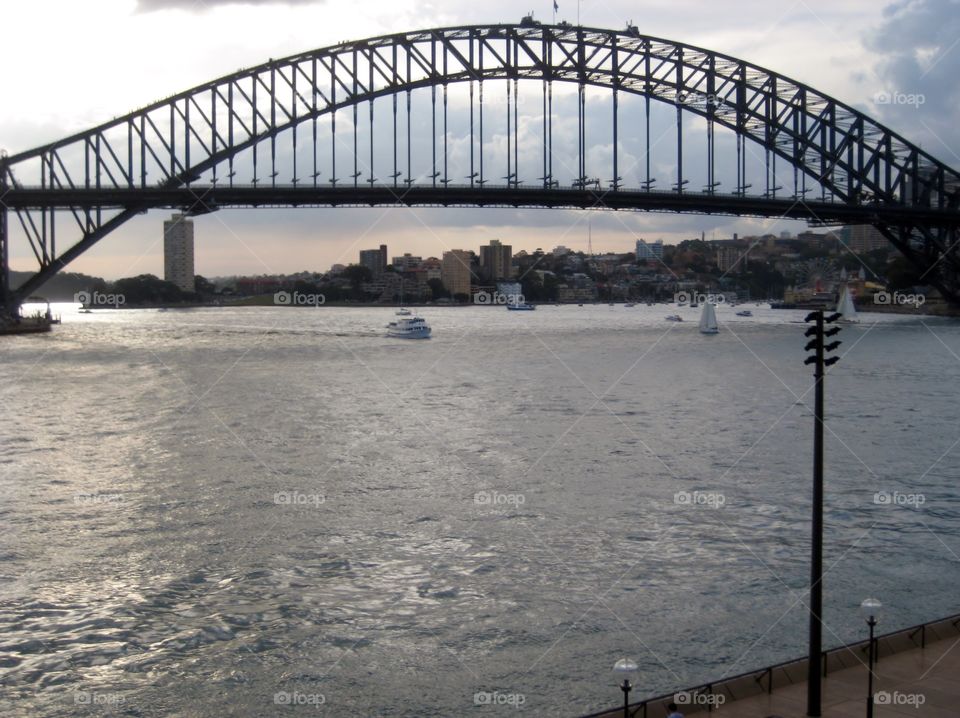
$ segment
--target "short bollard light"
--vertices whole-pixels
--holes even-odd
[[[877,658],[876,654],[874,636],[874,630],[879,618],[882,605],[880,601],[874,598],[867,598],[861,604],[861,612],[869,627],[868,672],[868,688],[867,707],[866,714],[867,718],[873,718],[874,698],[873,690],[874,668],[874,664]]]
[[[623,680],[620,686],[624,696],[624,718],[629,718],[629,693],[633,687],[629,679],[630,675],[636,672],[638,669],[636,662],[628,658],[622,658],[614,664],[614,671],[619,674],[623,674]]]

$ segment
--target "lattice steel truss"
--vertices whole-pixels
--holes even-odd
[[[746,62],[711,51],[642,35],[632,25],[621,31],[539,24],[526,17],[521,24],[433,29],[349,42],[271,62],[209,82],[81,133],[35,149],[0,158],[0,298],[11,311],[55,273],[129,218],[153,208],[172,207],[196,213],[232,206],[437,205],[571,207],[683,211],[800,218],[812,221],[873,224],[949,298],[960,303],[960,255],[956,248],[960,223],[960,174],[864,114],[805,85]],[[671,191],[655,191],[650,172],[650,102],[675,106],[678,129],[690,114],[707,119],[708,183],[702,192],[685,188],[682,131],[676,135],[676,182]],[[639,188],[626,188],[620,179],[619,104],[622,93],[642,96],[646,115],[646,179]],[[579,89],[577,173],[567,185],[553,169],[553,83],[575,83]],[[539,81],[542,88],[542,177],[526,184],[519,179],[518,82]],[[605,183],[587,176],[585,90],[589,86],[608,88],[612,105],[612,162]],[[504,183],[490,183],[491,160],[484,150],[484,81],[506,80],[507,147]],[[448,87],[456,82],[469,84],[470,176],[457,183],[449,176]],[[385,180],[376,177],[373,130],[367,148],[357,146],[361,105],[367,104],[372,129],[376,98],[392,98],[393,152]],[[433,141],[430,173],[414,177],[411,140],[411,93],[422,87],[431,91]],[[14,214],[39,264],[38,272],[16,290],[8,282],[8,213]],[[713,133],[716,125],[735,131],[737,142],[737,188],[727,195],[716,191]],[[748,193],[746,143],[761,149],[767,168],[759,187]],[[335,111],[352,110],[352,153],[337,147]],[[776,181],[778,159],[794,172],[794,192],[784,195]],[[319,159],[321,142],[330,142],[331,171],[323,180]],[[278,137],[289,132],[294,151],[278,154]],[[64,214],[69,216],[69,242],[57,242]],[[243,182],[236,167],[242,155],[253,174]],[[330,139],[318,132],[318,120],[330,114]]]

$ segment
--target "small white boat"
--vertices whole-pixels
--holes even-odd
[[[742,310],[737,312],[736,311],[736,316],[745,317],[752,317],[753,315],[751,310]]]
[[[841,289],[841,293],[835,310],[842,315],[839,321],[845,323],[859,323],[859,320],[853,299],[848,288],[845,284]]]
[[[413,314],[411,310],[401,307],[395,313],[396,316],[410,316]]]
[[[716,318],[715,305],[711,302],[705,302],[702,309],[699,328],[702,334],[717,334],[719,331]]]
[[[629,302],[624,305],[626,309],[627,308],[631,308],[637,305],[634,304],[636,303],[630,302]]]
[[[413,317],[411,318],[405,318],[392,322],[387,325],[387,335],[390,337],[408,339],[428,339],[431,335],[431,329],[422,317]]]
[[[536,307],[533,305],[525,303],[511,303],[506,305],[507,309],[513,311],[530,311],[535,310]]]
[[[676,315],[669,315],[665,317],[665,321],[682,322],[683,318],[679,315],[674,314]]]
[[[87,307],[82,307],[79,311],[79,313],[85,314],[89,314],[93,312]]]

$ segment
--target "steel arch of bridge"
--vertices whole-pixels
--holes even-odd
[[[951,300],[960,302],[960,253],[956,249],[960,219],[960,174],[866,115],[805,85],[739,59],[700,48],[643,35],[632,25],[621,31],[536,23],[527,18],[521,24],[441,28],[348,42],[260,65],[201,85],[81,133],[0,160],[0,301],[11,311],[65,265],[130,218],[151,208],[174,207],[197,213],[230,206],[368,206],[377,204],[455,206],[593,207],[787,217],[826,222],[873,224]],[[650,173],[650,102],[675,106],[678,129],[687,113],[707,119],[708,182],[702,193],[685,190],[682,131],[676,133],[677,180],[671,192],[656,191]],[[517,83],[540,80],[543,94],[542,178],[524,187],[518,178]],[[553,82],[575,83],[579,87],[577,173],[569,186],[561,186],[553,167]],[[607,87],[613,103],[611,179],[605,188],[587,176],[585,87]],[[643,97],[646,116],[646,179],[639,188],[627,188],[620,182],[618,104],[622,92]],[[370,134],[369,179],[359,182],[361,155],[356,133],[359,106],[368,102],[372,128],[374,99],[393,97],[393,161],[387,181],[375,179],[372,129]],[[483,148],[483,81],[507,80],[507,184],[491,185]],[[447,86],[456,83],[470,84],[470,175],[466,183],[454,183],[448,173]],[[432,172],[424,179],[411,176],[411,92],[431,87],[433,135]],[[713,134],[715,125],[735,131],[737,140],[737,187],[730,195],[716,192]],[[9,213],[14,214],[39,264],[38,272],[16,289],[9,287]],[[337,179],[336,111],[353,108],[352,175]],[[746,143],[760,146],[767,166],[762,194],[747,193]],[[331,178],[321,181],[318,165],[318,118],[332,113]],[[292,180],[278,183],[277,139],[288,131],[293,137]],[[777,197],[776,164],[778,157],[794,171],[794,193]],[[66,212],[80,237],[58,252],[58,217]],[[239,183],[234,162],[246,152],[252,153],[253,179]],[[398,155],[397,116],[406,114],[406,158]],[[312,147],[313,163],[298,164],[297,146]],[[437,142],[437,123],[442,122],[443,142]]]

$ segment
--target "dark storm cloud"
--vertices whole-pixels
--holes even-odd
[[[138,0],[138,10],[144,12],[168,9],[182,9],[200,12],[216,7],[230,5],[302,5],[319,4],[324,0]]]
[[[955,119],[960,113],[960,85],[956,82],[960,72],[960,0],[902,0],[885,7],[881,24],[866,36],[866,46],[881,57],[874,70],[878,86],[873,91],[872,113],[912,141],[922,142],[924,148],[954,167],[960,165],[960,130]]]

